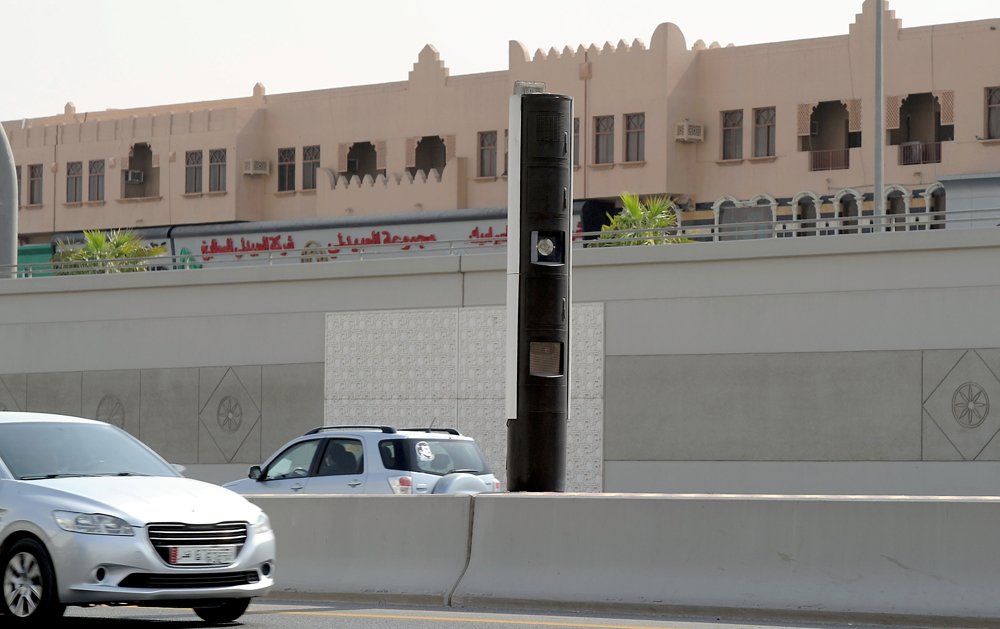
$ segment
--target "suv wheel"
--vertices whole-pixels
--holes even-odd
[[[59,604],[55,584],[55,574],[47,553],[40,543],[32,539],[23,539],[12,545],[0,560],[3,572],[2,579],[2,610],[8,617],[5,622],[17,626],[41,625],[54,618],[61,616],[65,610],[65,606]]]
[[[219,624],[231,622],[237,619],[245,612],[249,605],[251,599],[247,598],[228,601],[216,606],[194,608],[194,612],[205,621],[212,624]]]

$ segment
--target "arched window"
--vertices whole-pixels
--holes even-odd
[[[446,164],[446,150],[444,140],[439,136],[424,136],[417,144],[415,154],[415,166],[408,168],[409,173],[415,176],[418,171],[422,171],[429,176],[431,168],[441,174]]]
[[[373,143],[369,142],[357,142],[348,149],[346,170],[340,172],[350,180],[356,175],[363,180],[366,175],[370,175],[374,179],[380,174],[385,174],[386,171],[377,169],[377,152]]]

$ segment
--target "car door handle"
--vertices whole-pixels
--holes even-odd
[[[352,487],[355,487],[361,484],[361,481],[355,481],[347,483],[347,484]]]
[[[294,491],[299,491],[303,489],[303,486],[297,483],[296,484],[291,486],[290,488]]]

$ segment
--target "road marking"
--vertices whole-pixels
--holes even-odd
[[[647,625],[614,625],[561,622],[493,619],[481,618],[460,618],[380,614],[374,614],[335,612],[282,611],[257,610],[248,610],[249,612],[282,614],[344,617],[398,619],[442,621],[491,624],[528,625],[541,626],[570,627],[592,629],[671,629],[663,626]]]

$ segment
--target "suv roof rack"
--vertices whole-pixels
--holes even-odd
[[[397,432],[395,428],[391,426],[381,425],[339,425],[337,426],[323,426],[312,429],[305,433],[305,435],[311,435],[326,431],[345,430],[378,430],[387,434],[394,434]]]
[[[402,431],[411,432],[424,432],[431,433],[436,432],[445,433],[453,435],[461,436],[461,433],[457,429],[453,428],[439,428],[427,427],[425,428],[409,428],[401,429]]]

